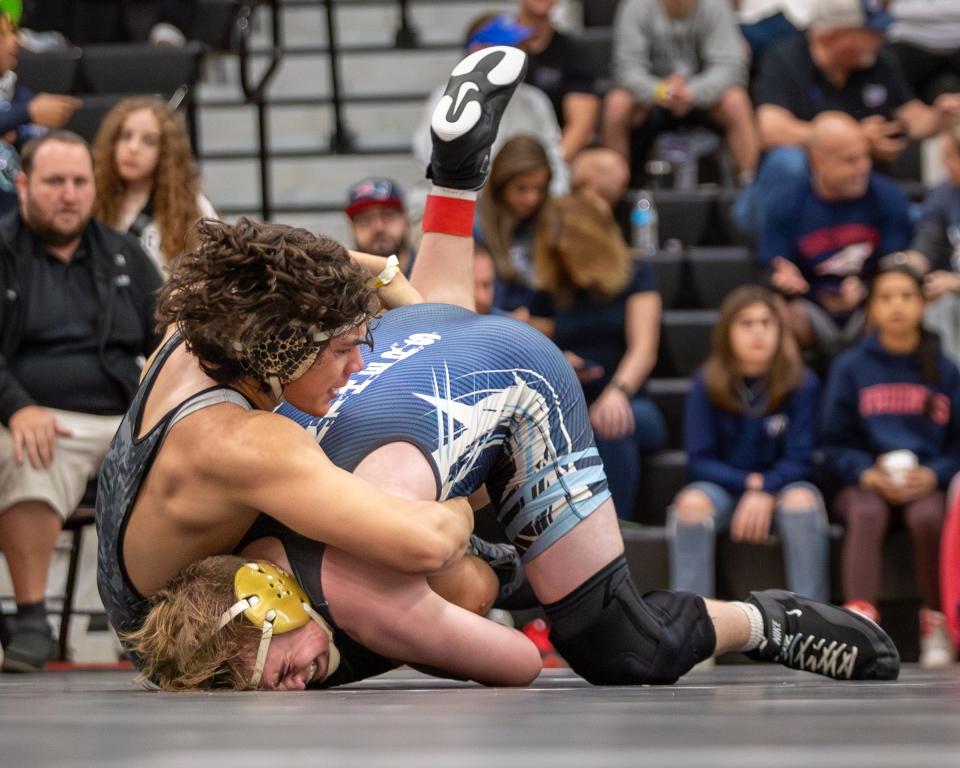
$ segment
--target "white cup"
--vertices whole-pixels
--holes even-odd
[[[881,467],[895,485],[902,486],[906,484],[908,472],[917,467],[919,462],[917,456],[912,451],[905,449],[900,449],[883,454],[880,458]]]

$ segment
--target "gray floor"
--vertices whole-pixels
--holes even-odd
[[[404,669],[351,688],[307,693],[210,694],[164,694],[136,689],[128,672],[49,673],[28,677],[0,675],[0,766],[152,766],[259,768],[416,766],[420,768],[523,767],[679,766],[784,768],[788,766],[960,766],[960,669],[934,674],[907,665],[898,683],[839,683],[777,667],[725,666],[689,676],[677,686],[660,688],[592,688],[565,671],[547,671],[531,689],[489,689],[440,681]]]

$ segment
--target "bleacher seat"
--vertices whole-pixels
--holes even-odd
[[[585,27],[608,27],[612,26],[619,0],[587,0],[583,5],[583,19]]]
[[[237,0],[201,0],[197,3],[195,14],[188,37],[192,40],[198,40],[214,51],[233,51],[233,44],[232,33],[242,3]]]
[[[65,127],[92,143],[95,135],[105,115],[121,100],[131,94],[109,94],[105,95],[82,95],[82,106],[75,111]]]
[[[638,496],[637,507],[634,511],[634,520],[647,525],[665,525],[667,510],[677,493],[687,482],[687,460],[685,451],[660,451],[644,459],[641,475],[641,490]]]
[[[600,94],[604,94],[612,86],[612,76],[611,61],[613,32],[607,27],[592,27],[581,31],[577,37],[582,47],[583,52],[586,57],[589,70],[597,79],[597,87]]]
[[[718,313],[714,310],[668,310],[663,313],[661,336],[661,354],[666,353],[669,357],[670,366],[675,375],[689,378],[702,364],[709,353],[712,330],[718,320]]]
[[[663,307],[667,309],[674,308],[681,287],[684,255],[681,251],[661,251],[651,256],[651,263],[656,274],[658,291],[661,296]],[[634,258],[644,258],[638,254],[634,254]]]
[[[654,200],[659,216],[659,236],[662,244],[674,238],[687,246],[702,245],[718,192],[710,187],[692,190],[682,190],[662,189],[653,191]]]
[[[73,47],[64,49],[55,49],[39,53],[22,48],[18,54],[18,60],[16,71],[18,82],[37,93],[42,92],[68,94],[72,92],[76,84],[81,54],[81,49]]]
[[[665,447],[669,449],[682,449],[683,414],[685,398],[690,390],[691,384],[689,379],[652,378],[647,381],[646,392],[656,405],[663,416],[666,423],[668,443]]]
[[[155,46],[140,44],[93,45],[84,48],[80,64],[80,73],[83,86],[88,92],[96,94],[112,94],[153,93],[168,97],[184,84],[191,88],[199,78],[201,61],[205,48],[201,42],[191,41],[185,47]]]
[[[629,523],[621,523],[621,532],[624,542],[624,554],[635,582],[642,593],[653,590],[669,589],[669,550],[666,530],[660,526],[642,526]]]
[[[692,287],[696,294],[699,305],[705,308],[718,308],[729,292],[738,286],[757,281],[759,271],[747,248],[733,246],[731,247],[696,247],[691,249],[688,266]]]

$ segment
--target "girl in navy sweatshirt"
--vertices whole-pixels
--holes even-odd
[[[921,278],[906,266],[896,266],[879,273],[871,285],[867,307],[873,331],[865,340],[836,359],[831,370],[822,415],[822,440],[828,467],[844,485],[836,500],[835,512],[847,527],[843,553],[843,586],[848,606],[876,619],[880,586],[883,540],[892,514],[901,517],[913,541],[916,578],[924,605],[921,611],[921,663],[927,667],[948,665],[953,658],[939,608],[938,572],[940,535],[945,506],[944,491],[960,467],[960,374],[941,352],[937,337],[922,328],[924,306]]]
[[[819,381],[803,366],[793,338],[785,333],[771,293],[761,286],[741,286],[726,296],[714,334],[711,355],[693,381],[684,416],[684,441],[688,456],[688,474],[692,482],[679,493],[669,515],[672,530],[671,587],[713,597],[715,534],[729,530],[733,541],[766,542],[773,526],[783,540],[788,587],[794,591],[824,601],[828,596],[828,559],[827,520],[821,493],[809,482],[819,395]]]

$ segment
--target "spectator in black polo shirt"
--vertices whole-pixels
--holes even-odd
[[[882,48],[890,17],[880,9],[878,0],[813,0],[810,28],[805,36],[788,39],[771,47],[763,60],[756,89],[757,119],[762,142],[767,151],[754,184],[742,194],[733,211],[739,224],[746,232],[759,233],[776,189],[803,180],[808,172],[807,153],[813,117],[825,111],[843,111],[862,123],[875,162],[890,163],[903,151],[909,141],[926,138],[938,132],[949,115],[960,111],[960,94],[943,94],[931,108],[913,96],[896,58]]]
[[[549,97],[562,130],[561,146],[565,160],[570,161],[576,152],[588,145],[594,137],[600,110],[600,100],[597,93],[596,74],[590,70],[587,57],[578,41],[558,30],[553,25],[550,14],[557,0],[519,0],[518,22],[532,31],[533,35],[521,45],[528,54],[528,69],[525,80],[545,93]]]
[[[91,218],[95,192],[91,151],[84,140],[70,132],[55,129],[25,145],[17,185],[20,208],[0,222],[0,547],[6,558],[17,602],[17,620],[4,654],[4,671],[40,670],[52,650],[52,635],[45,616],[44,596],[51,554],[64,519],[74,511],[103,456],[137,387],[143,359],[155,347],[154,294],[163,279],[137,243]]]

